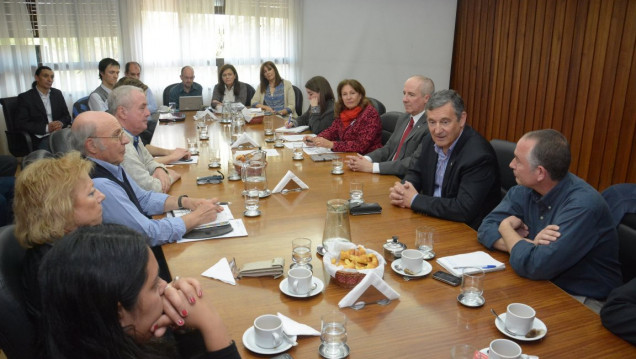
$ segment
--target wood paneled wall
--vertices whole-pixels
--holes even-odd
[[[450,84],[464,99],[467,107],[468,123],[489,139],[498,138],[516,142],[521,135],[531,130],[549,128],[561,131],[571,143],[572,157],[571,171],[584,179],[600,191],[612,184],[636,181],[636,0],[458,0],[456,27],[452,71]]]

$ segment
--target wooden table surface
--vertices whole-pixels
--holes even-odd
[[[242,343],[242,335],[259,315],[278,312],[320,331],[320,315],[333,310],[341,310],[348,318],[347,332],[351,358],[448,358],[454,344],[469,344],[477,348],[486,348],[493,339],[506,338],[495,326],[491,308],[504,314],[509,303],[520,302],[531,305],[548,329],[547,335],[539,341],[517,341],[525,353],[547,358],[621,358],[636,357],[636,348],[603,328],[598,316],[549,281],[532,281],[520,277],[509,267],[502,271],[487,273],[484,284],[485,305],[479,308],[467,308],[456,301],[460,289],[435,280],[428,275],[420,279],[406,281],[386,265],[383,279],[402,296],[386,306],[371,305],[359,311],[338,308],[338,303],[349,291],[330,281],[323,269],[321,258],[315,254],[315,247],[321,243],[328,199],[348,197],[349,183],[354,180],[364,182],[364,199],[368,202],[377,202],[384,208],[381,215],[350,216],[352,241],[380,252],[385,241],[395,235],[411,249],[414,245],[415,227],[423,225],[434,226],[438,233],[433,249],[439,257],[486,249],[478,243],[475,231],[463,224],[415,214],[410,210],[396,208],[389,203],[388,190],[397,177],[346,171],[343,175],[332,175],[330,162],[313,162],[307,155],[303,161],[292,161],[292,150],[279,149],[280,156],[268,156],[268,188],[272,189],[287,171],[291,170],[309,186],[309,190],[285,195],[275,194],[261,201],[262,216],[254,218],[243,217],[242,182],[225,180],[222,184],[196,185],[194,178],[216,172],[207,167],[207,147],[220,146],[222,159],[222,172],[227,174],[227,161],[231,154],[227,141],[228,126],[214,122],[210,141],[202,141],[200,159],[198,165],[179,165],[172,168],[182,174],[182,180],[172,186],[171,195],[187,194],[194,197],[215,197],[223,201],[232,201],[230,208],[235,218],[243,218],[249,236],[243,237],[163,245],[173,275],[199,278],[204,288],[205,300],[218,308],[243,358],[266,358],[274,356],[252,353]],[[287,296],[278,289],[282,278],[265,277],[240,279],[236,286],[200,276],[202,272],[224,257],[235,258],[239,266],[243,263],[270,259],[281,255],[286,261],[286,271],[291,261],[291,239],[304,236],[312,240],[314,275],[326,282],[322,294],[309,298],[299,299]],[[191,112],[185,122],[158,125],[153,138],[154,145],[170,148],[177,146],[185,147],[185,138],[194,136],[195,131]],[[295,358],[319,358],[318,349],[321,340],[317,337],[298,337],[299,345],[287,351]],[[273,148],[272,144],[265,144],[261,125],[246,125],[248,134],[262,143],[264,148]],[[508,254],[492,252],[493,257],[508,264]],[[442,269],[435,261],[430,260],[434,271]],[[275,117],[275,127],[282,126],[283,120]]]

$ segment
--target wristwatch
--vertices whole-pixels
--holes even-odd
[[[188,197],[188,195],[180,195],[178,198],[178,205],[179,209],[185,209],[182,203],[182,202],[183,197]]]

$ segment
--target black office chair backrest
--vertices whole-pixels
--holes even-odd
[[[0,228],[0,343],[0,347],[9,359],[16,358],[35,358],[35,327],[31,321],[25,309],[24,290],[21,283],[22,269],[22,264],[25,253],[25,249],[20,246],[14,235],[14,224]]]
[[[14,121],[17,104],[17,97],[8,97],[0,99],[0,103],[2,106],[7,130],[5,131],[8,147],[11,154],[16,157],[22,157],[33,151],[32,139],[29,134],[23,131],[16,130]]]
[[[301,90],[297,86],[293,85],[292,84],[295,95],[295,110],[298,116],[302,115],[303,98],[303,94]]]
[[[42,149],[37,149],[22,158],[22,164],[21,162],[22,169],[26,168],[27,166],[36,161],[43,158],[49,158],[54,157],[52,153],[46,150]]]
[[[623,278],[623,282],[626,283],[636,277],[636,214],[631,213],[626,215],[618,226],[617,229],[619,241],[619,259],[621,263],[621,267]]]
[[[255,91],[254,87],[249,84],[245,83],[247,89],[247,93],[246,106],[249,107],[251,106],[251,100],[254,96],[256,91]]]
[[[81,113],[90,110],[88,103],[89,99],[90,96],[85,96],[76,101],[73,105],[73,109],[72,117],[73,115],[73,120]]]
[[[516,143],[498,139],[492,139],[490,142],[496,154],[499,168],[502,198],[511,187],[517,185],[512,169],[508,166],[514,157],[514,150],[516,146]]]
[[[394,131],[397,121],[403,114],[399,112],[394,111],[390,111],[385,113],[380,116],[382,125],[382,145],[385,145],[388,140]]]
[[[374,98],[368,97],[367,98],[371,103],[380,115],[386,113],[386,109],[384,105],[381,102]]]
[[[180,82],[178,83],[174,83],[166,87],[163,92],[163,104],[164,106],[168,106],[169,102],[169,94],[172,88],[177,85],[181,83]]]
[[[73,150],[71,138],[71,128],[64,128],[53,132],[49,137],[49,146],[51,150],[51,153],[55,155],[59,154],[63,154]]]

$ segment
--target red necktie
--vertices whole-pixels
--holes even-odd
[[[408,136],[414,126],[414,120],[412,116],[408,125],[405,130],[401,139],[401,141],[393,158],[393,161],[395,161],[400,153],[403,144],[405,140]]]

